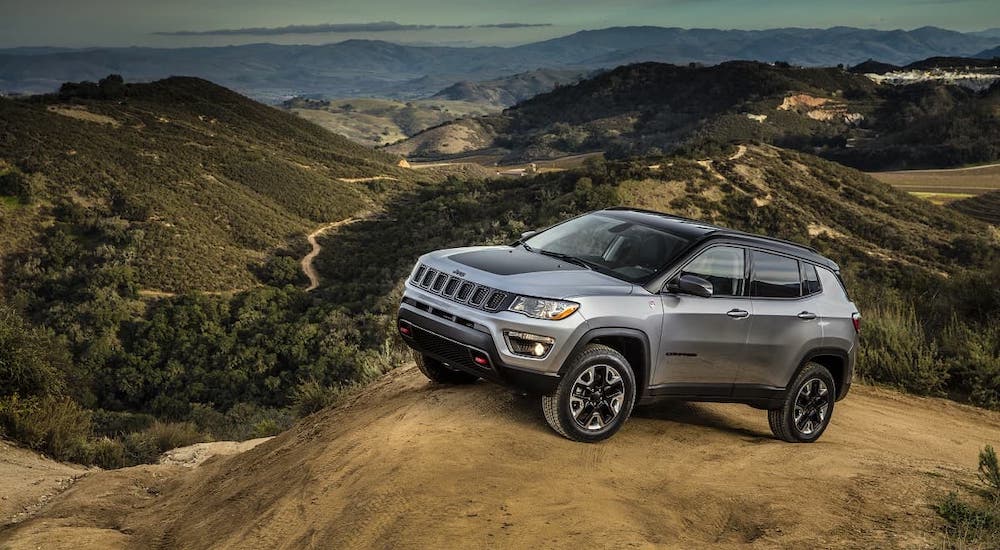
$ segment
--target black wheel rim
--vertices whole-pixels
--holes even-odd
[[[812,378],[802,385],[796,397],[793,412],[793,420],[796,430],[806,436],[812,435],[822,428],[826,420],[830,406],[831,395],[825,382],[818,378]]]
[[[601,431],[616,420],[623,407],[625,396],[625,384],[620,372],[616,367],[602,364],[589,367],[577,377],[571,389],[569,401],[569,414],[581,429],[592,432]]]

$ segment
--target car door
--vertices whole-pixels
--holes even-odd
[[[750,295],[752,303],[753,317],[746,349],[745,360],[736,380],[737,392],[758,390],[767,391],[786,387],[807,352],[821,346],[823,334],[820,306],[820,288],[815,266],[791,257],[767,251],[750,250]]]
[[[662,292],[663,318],[658,361],[653,377],[651,392],[661,395],[721,396],[729,394],[744,352],[750,324],[750,301],[746,294],[746,251],[743,247],[719,244],[704,249],[682,267],[675,277],[685,274],[695,275],[712,283],[713,293],[710,298],[672,292]]]

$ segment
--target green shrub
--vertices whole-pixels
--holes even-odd
[[[147,464],[156,463],[161,453],[158,446],[155,436],[148,431],[130,433],[122,439],[124,449],[125,463],[128,465]]]
[[[293,407],[297,415],[301,417],[307,416],[320,410],[333,403],[336,396],[336,391],[332,388],[323,386],[315,380],[309,380],[298,385],[295,390],[293,397]]]
[[[155,444],[159,454],[175,448],[183,447],[206,441],[208,439],[197,428],[193,422],[172,422],[170,423],[155,421],[144,433],[151,437]]]
[[[90,413],[68,398],[51,396],[24,398],[14,395],[0,398],[0,427],[5,435],[33,449],[44,453],[57,460],[88,464],[93,460],[87,438],[91,435]]]
[[[927,337],[917,318],[912,306],[901,304],[894,304],[887,306],[878,306],[865,312],[865,321],[858,363],[861,378],[888,384],[920,394],[939,394],[948,380],[947,370],[936,358],[936,342]]]
[[[26,396],[58,394],[64,389],[65,383],[63,372],[67,370],[71,360],[66,352],[42,330],[29,326],[13,308],[0,303],[0,396],[18,394]]]
[[[935,506],[936,511],[947,523],[946,532],[949,537],[949,547],[996,548],[996,544],[1000,539],[1000,468],[995,450],[987,444],[979,453],[978,476],[986,489],[974,494],[978,500],[970,502],[962,500],[957,493],[952,492],[945,496],[940,503]]]
[[[106,437],[102,437],[95,440],[91,443],[94,464],[104,469],[115,469],[127,466],[125,445],[121,440],[113,439]]]
[[[996,453],[992,446],[988,445],[980,452],[979,458],[978,471],[979,478],[986,486],[990,497],[994,500],[1000,501],[1000,464]]]

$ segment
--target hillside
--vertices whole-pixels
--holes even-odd
[[[446,99],[434,98],[402,102],[388,99],[360,98],[322,100],[318,99],[296,98],[283,102],[282,107],[297,115],[326,129],[360,144],[372,147],[393,143],[407,138],[429,128],[463,117],[473,117],[497,112],[499,108],[485,102]]]
[[[644,26],[588,30],[545,41],[510,47],[456,47],[405,45],[373,40],[348,40],[332,44],[314,45],[251,44],[236,46],[172,48],[121,48],[0,50],[0,91],[40,93],[50,92],[66,81],[96,80],[110,73],[122,74],[128,81],[154,80],[177,74],[206,78],[269,103],[279,103],[291,97],[319,94],[325,97],[383,97],[410,99],[426,97],[455,82],[491,80],[520,72],[547,69],[592,70],[645,61],[717,63],[738,58],[770,62],[778,60],[809,66],[853,65],[871,58],[899,65],[934,56],[969,56],[998,45],[995,38],[931,27],[888,31],[843,27],[823,29],[791,28],[756,30],[685,29]]]
[[[984,194],[963,199],[950,203],[949,206],[962,213],[979,220],[996,226],[1000,226],[1000,191],[992,191]]]
[[[102,239],[127,256],[139,288],[165,291],[242,289],[258,283],[254,271],[276,248],[304,245],[304,234],[319,224],[342,219],[365,207],[370,193],[366,186],[337,180],[397,173],[393,157],[358,146],[314,125],[203,80],[188,78],[172,78],[149,84],[122,84],[108,79],[102,87],[64,86],[62,94],[21,99],[0,99],[0,178],[0,195],[8,196],[0,205],[0,234],[5,260],[54,237],[56,230],[71,240]]]
[[[974,458],[982,443],[1000,440],[1000,415],[937,400],[916,398],[859,385],[837,408],[833,422],[820,444],[790,445],[772,439],[763,414],[740,405],[664,404],[640,409],[613,440],[597,445],[575,444],[548,432],[534,402],[495,386],[447,387],[431,385],[412,366],[394,372],[342,405],[311,416],[283,434],[247,452],[210,461],[197,468],[144,467],[90,474],[43,508],[34,518],[0,531],[0,545],[13,550],[43,547],[106,548],[192,548],[448,546],[458,540],[471,547],[578,546],[613,540],[621,546],[805,547],[852,548],[860,545],[887,548],[940,547],[944,545],[943,522],[931,508],[943,493],[975,480]]]
[[[478,103],[500,108],[512,106],[539,94],[548,92],[559,86],[575,83],[585,77],[586,73],[574,70],[539,69],[496,79],[476,82],[472,81],[457,82],[433,95],[430,99],[445,99]]]
[[[683,66],[648,63],[626,66],[528,100],[496,116],[454,122],[464,134],[479,136],[470,143],[486,142],[485,148],[505,148],[510,160],[551,158],[573,153],[601,150],[614,157],[653,154],[734,141],[757,140],[802,150],[865,169],[949,166],[1000,159],[1000,126],[996,107],[1000,102],[1000,85],[979,93],[954,86],[932,83],[903,86],[878,86],[866,77],[835,68],[803,68],[747,62],[727,62],[713,67]],[[431,157],[458,152],[435,149],[434,143],[452,143],[451,131],[446,124],[388,148],[393,153]]]

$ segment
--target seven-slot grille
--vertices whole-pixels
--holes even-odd
[[[498,311],[505,305],[509,296],[506,292],[465,280],[420,264],[411,277],[411,283],[425,290],[441,295],[447,299],[479,309],[490,311]]]

